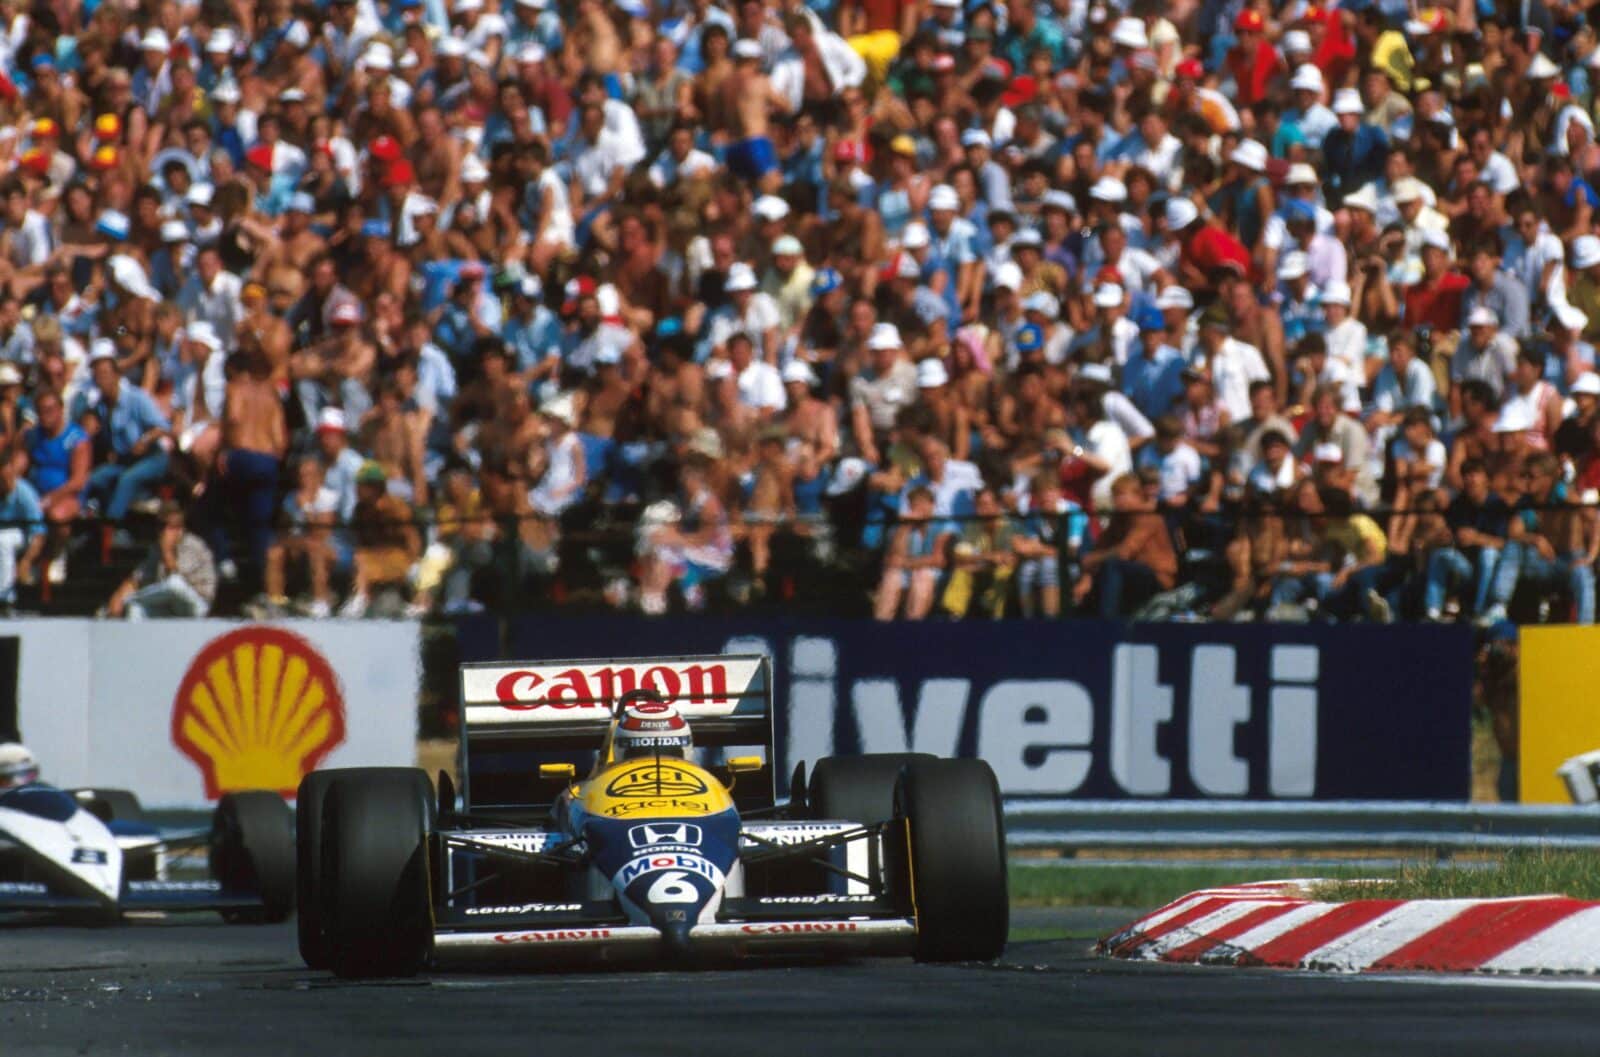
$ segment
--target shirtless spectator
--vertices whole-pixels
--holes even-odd
[[[674,327],[664,336],[658,326],[659,345],[647,380],[645,398],[645,419],[647,427],[658,434],[667,435],[674,431],[679,409],[694,409],[703,406],[705,399],[705,380],[703,368],[693,362],[687,340],[682,334],[680,325],[673,319]]]
[[[270,366],[262,354],[235,353],[228,361],[226,391],[221,417],[221,442],[214,495],[220,506],[213,506],[215,522],[221,528],[231,527],[235,516],[241,521],[250,557],[256,568],[264,568],[274,520],[279,471],[288,446],[287,428],[277,388],[270,379]],[[229,538],[220,535],[212,547],[225,578],[229,578],[232,549]]]
[[[791,440],[811,444],[815,457],[825,464],[831,463],[839,451],[838,414],[829,403],[812,395],[818,382],[815,374],[807,364],[797,360],[784,367],[781,376],[787,398],[788,409],[783,418],[784,429]]]
[[[359,302],[352,300],[337,303],[330,316],[331,331],[328,336],[294,355],[290,363],[291,375],[296,381],[296,391],[306,417],[313,420],[323,407],[339,406],[350,416],[359,418],[371,407],[372,397],[366,384],[376,361],[376,350],[361,331],[363,315]]]
[[[734,175],[750,184],[760,193],[772,193],[782,184],[776,151],[768,134],[770,112],[786,113],[789,109],[787,100],[773,88],[769,79],[763,72],[764,54],[760,43],[750,39],[741,39],[733,43],[734,72],[720,85],[724,98],[724,111],[730,118],[728,132],[732,141],[727,158],[729,169]]]
[[[380,385],[377,403],[364,417],[358,432],[362,450],[386,470],[391,491],[418,504],[428,503],[428,488],[424,459],[426,414],[405,399],[398,380],[391,378]]]

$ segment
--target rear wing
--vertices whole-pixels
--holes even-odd
[[[689,722],[698,748],[761,747],[769,764],[762,774],[740,778],[739,801],[773,803],[775,796],[771,662],[763,655],[718,655],[678,657],[470,663],[460,666],[462,722],[459,775],[463,803],[467,810],[524,809],[547,806],[549,799],[536,774],[540,762],[571,761],[584,775],[610,724],[616,702],[631,689],[654,689],[676,706]]]

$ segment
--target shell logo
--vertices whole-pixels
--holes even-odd
[[[345,739],[344,705],[339,684],[327,660],[305,639],[279,628],[251,625],[215,638],[198,653],[182,679],[173,706],[171,733],[174,744],[202,770],[208,799],[236,790],[269,789],[293,797],[301,778]]]

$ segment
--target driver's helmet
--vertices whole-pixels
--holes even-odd
[[[36,759],[29,749],[17,742],[2,742],[0,746],[0,789],[10,789],[30,784],[39,780],[39,769]]]
[[[625,760],[656,755],[686,759],[694,745],[688,723],[675,706],[667,702],[653,690],[630,691],[622,699],[621,715],[617,722],[613,739],[613,759]]]

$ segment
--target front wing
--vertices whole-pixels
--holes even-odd
[[[731,875],[716,920],[692,926],[688,937],[697,956],[715,959],[800,956],[900,956],[913,951],[918,931],[904,882],[904,826],[894,822],[865,827],[846,822],[777,824],[748,826],[742,836],[741,859]],[[662,933],[655,927],[631,924],[604,883],[591,876],[585,896],[571,895],[574,874],[584,869],[577,858],[566,862],[566,895],[561,891],[562,853],[559,833],[516,832],[435,834],[436,890],[445,894],[435,909],[434,960],[441,968],[481,963],[564,964],[647,959],[662,953]],[[523,884],[496,885],[495,865],[521,874]]]

